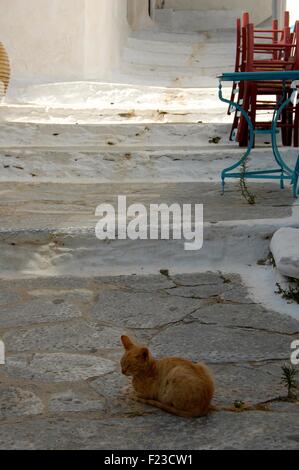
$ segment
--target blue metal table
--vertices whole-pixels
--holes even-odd
[[[240,178],[240,177],[252,179],[256,178],[263,179],[280,180],[280,185],[283,190],[285,180],[290,180],[293,190],[293,194],[295,198],[298,196],[299,160],[299,156],[293,168],[286,164],[280,152],[277,144],[278,122],[280,116],[284,110],[290,103],[297,104],[297,99],[299,83],[299,71],[281,71],[279,72],[243,72],[225,73],[219,76],[219,99],[224,102],[237,109],[245,117],[249,130],[249,140],[248,147],[245,153],[237,163],[223,170],[221,177],[222,179],[222,188],[224,192],[226,178]],[[271,129],[267,130],[256,130],[254,127],[248,114],[241,105],[224,98],[222,91],[222,82],[228,82],[253,81],[282,81],[282,97],[277,106],[273,115]],[[245,167],[246,162],[254,146],[255,134],[271,134],[272,149],[277,168],[258,171],[253,171],[233,172],[239,167]],[[291,95],[287,96],[288,83],[291,82]]]

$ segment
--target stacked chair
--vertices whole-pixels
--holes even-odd
[[[299,22],[296,22],[293,32],[290,29],[290,14],[285,11],[283,26],[279,29],[277,20],[273,20],[271,29],[256,29],[250,21],[249,13],[244,13],[242,19],[237,19],[237,38],[235,72],[251,72],[299,70]],[[264,115],[273,113],[282,97],[283,91],[281,82],[241,82],[233,84],[231,101],[237,102],[247,111],[256,130],[265,134],[269,131],[271,124],[270,120],[265,120]],[[290,105],[281,116],[279,124],[281,131],[282,144],[286,146],[292,145],[299,147],[299,106]],[[248,126],[246,121],[239,111],[234,111],[234,118],[230,138],[237,141],[240,146],[248,146]],[[230,106],[227,114],[232,114],[234,108]],[[287,84],[286,93],[290,93],[290,84]]]

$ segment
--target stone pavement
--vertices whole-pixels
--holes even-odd
[[[161,275],[91,278],[42,278],[0,281],[0,334],[6,345],[6,366],[0,366],[0,449],[299,449],[299,404],[277,400],[287,394],[281,383],[281,366],[290,359],[290,346],[292,341],[299,338],[299,321],[269,311],[252,301],[238,276],[209,272],[204,274],[182,275],[166,277]],[[262,411],[251,411],[239,413],[215,412],[203,419],[188,420],[172,416],[130,400],[122,393],[128,382],[120,373],[119,361],[122,354],[119,337],[124,332],[149,345],[155,356],[179,355],[195,361],[204,360],[209,364],[215,376],[217,386],[215,402],[220,408],[239,402],[256,405],[267,402],[267,407]]]

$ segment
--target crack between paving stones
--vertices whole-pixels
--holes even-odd
[[[194,322],[204,325],[209,326],[216,326],[228,329],[253,330],[252,331],[264,332],[270,334],[274,334],[284,336],[293,337],[299,336],[299,332],[289,333],[285,332],[285,333],[274,330],[270,330],[248,326],[234,325],[222,325],[221,323],[213,322],[204,322],[199,319],[194,319]]]
[[[269,334],[273,334],[282,336],[293,337],[299,336],[299,332],[289,333],[285,332],[281,332],[274,330],[269,330],[261,328],[257,328],[249,326],[235,325],[222,325],[221,323],[213,322],[205,322],[201,320],[196,318],[191,318],[194,313],[200,312],[201,308],[196,308],[195,310],[187,314],[179,320],[171,322],[166,323],[158,327],[151,327],[147,328],[141,327],[127,327],[132,331],[144,331],[159,330],[152,333],[151,339],[155,338],[158,335],[165,330],[174,326],[177,326],[181,324],[188,324],[197,323],[206,326],[215,326],[233,330],[234,329],[238,330],[251,331],[255,331]]]
[[[167,294],[171,297],[175,297],[184,299],[195,300],[214,300],[219,299],[219,302],[214,302],[214,304],[221,304],[240,305],[262,305],[262,303],[248,302],[242,302],[230,300],[221,299],[217,293],[215,296],[203,297],[193,296],[175,295],[171,295],[173,294],[167,292]]]

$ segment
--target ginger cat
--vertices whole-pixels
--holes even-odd
[[[167,358],[159,360],[155,360],[148,349],[133,343],[130,338],[122,335],[121,340],[125,349],[125,353],[121,360],[122,374],[133,377],[133,386],[137,395],[137,400],[146,404],[154,406],[172,414],[182,417],[199,417],[206,416],[211,408],[211,402],[214,392],[214,384],[213,379],[209,371],[205,365],[200,363],[195,364],[190,361],[178,358]]]

